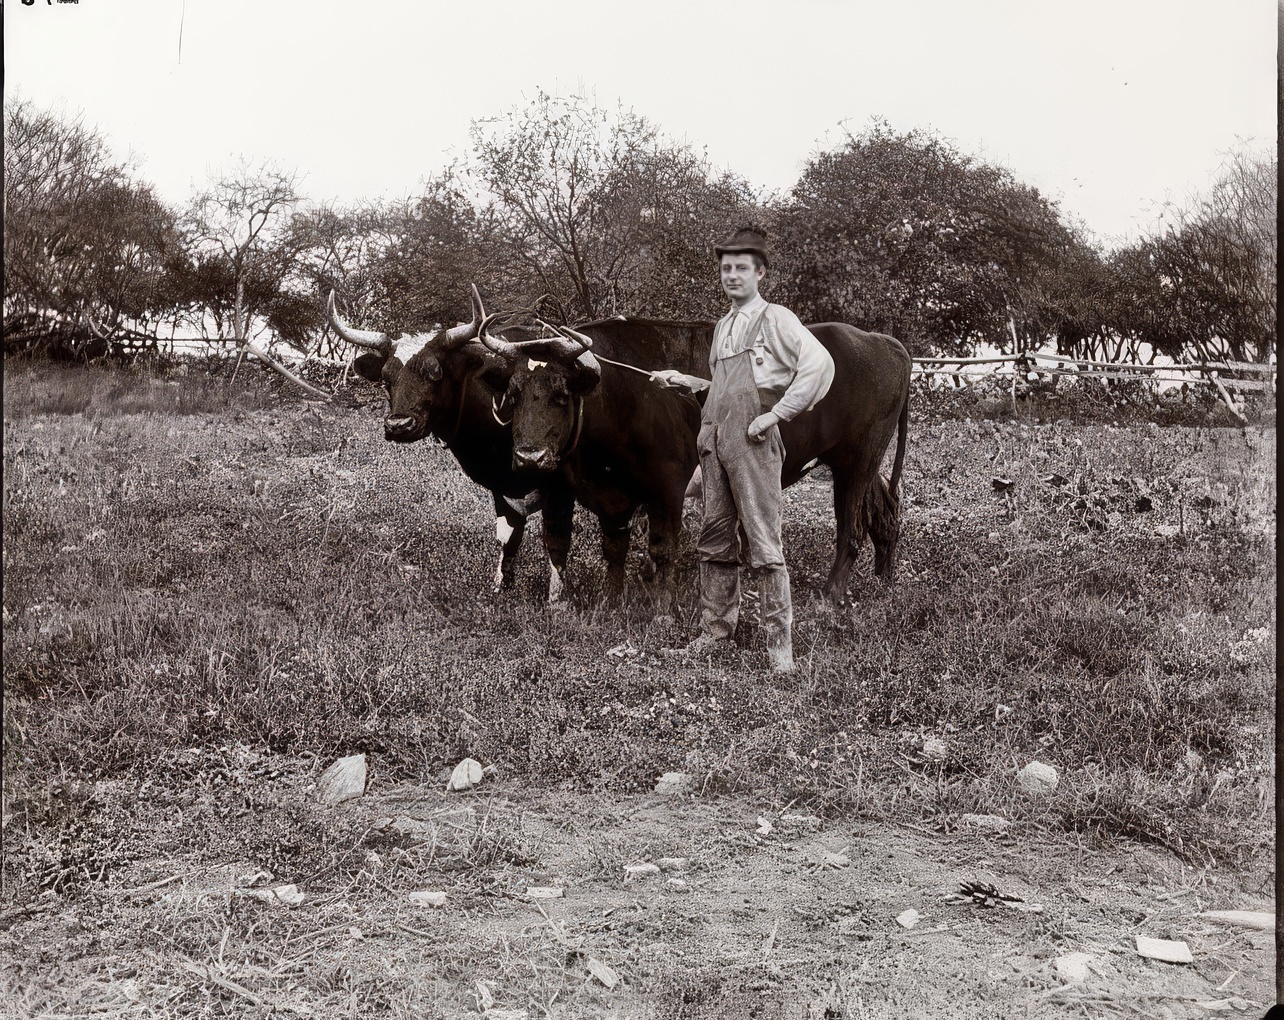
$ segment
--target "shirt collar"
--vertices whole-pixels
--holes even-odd
[[[742,307],[738,309],[733,305],[731,311],[732,316],[741,315],[747,317],[751,317],[766,307],[768,303],[760,293]]]

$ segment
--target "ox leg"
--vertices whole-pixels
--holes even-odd
[[[824,587],[825,594],[834,603],[841,602],[845,595],[849,576],[861,536],[857,531],[856,517],[859,493],[854,470],[834,467],[832,471],[836,528],[836,544],[835,561]]]
[[[567,564],[572,535],[574,500],[570,493],[549,494],[543,514],[543,536],[550,567],[548,602],[551,606],[564,606],[567,581]]]
[[[501,590],[511,586],[514,579],[515,560],[523,538],[527,518],[518,510],[508,504],[499,495],[494,494],[494,503],[496,514],[496,538],[500,548],[500,559],[493,582],[493,592],[497,593]]]
[[[648,507],[648,555],[655,568],[655,576],[658,592],[670,602],[674,603],[675,594],[673,589],[672,568],[673,555],[682,528],[684,501],[680,499],[660,507],[654,506]]]
[[[602,552],[606,565],[607,596],[615,601],[623,595],[625,573],[630,537],[630,521],[627,517],[624,521],[614,518],[600,518]]]

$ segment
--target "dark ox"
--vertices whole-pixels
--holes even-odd
[[[502,376],[504,366],[475,339],[484,314],[478,294],[473,288],[473,321],[431,335],[421,334],[393,340],[388,334],[352,328],[338,318],[332,291],[327,306],[329,322],[341,338],[367,351],[355,359],[356,370],[367,379],[384,382],[390,405],[383,425],[387,440],[406,444],[433,435],[445,444],[468,477],[491,492],[496,518],[496,536],[502,551],[494,582],[495,591],[512,583],[515,559],[525,530],[527,515],[537,509],[549,488],[558,486],[559,480],[540,471],[514,469],[511,429],[495,420],[494,406],[507,384],[501,377],[494,389],[497,369]]]
[[[682,527],[683,496],[697,464],[696,437],[699,426],[699,405],[690,395],[658,388],[648,381],[649,372],[676,358],[685,361],[693,340],[706,325],[614,318],[562,330],[562,336],[516,344],[482,331],[481,341],[510,364],[510,376],[501,409],[512,418],[514,470],[537,469],[566,479],[567,487],[550,493],[544,511],[546,528],[554,538],[548,551],[555,573],[567,556],[558,536],[568,536],[575,501],[599,518],[609,594],[618,595],[623,587],[631,520],[640,507],[647,507],[649,560],[662,591],[671,595],[670,571],[673,548]]]
[[[866,332],[846,324],[832,322],[806,325],[835,360],[835,377],[828,393],[813,409],[779,426],[787,455],[782,470],[782,487],[793,485],[818,463],[828,466],[832,475],[836,528],[836,558],[824,586],[824,592],[834,603],[843,600],[855,555],[868,534],[874,547],[876,575],[889,582],[894,576],[896,551],[899,540],[899,487],[906,449],[911,359],[904,347],[890,335]],[[884,483],[879,468],[893,435],[898,439],[890,479]]]
[[[893,577],[899,533],[899,484],[905,455],[911,359],[896,339],[836,322],[807,326],[835,359],[835,378],[828,394],[814,409],[780,426],[786,451],[781,481],[788,488],[819,464],[826,464],[832,475],[836,524],[836,556],[823,590],[833,602],[843,599],[854,558],[867,534],[874,545],[876,574],[887,581]],[[672,507],[672,486],[695,456],[693,432],[677,428],[665,406],[667,393],[640,375],[608,364],[592,369],[578,347],[565,347],[545,367],[515,366],[505,401],[512,406],[515,463],[549,469],[558,462],[567,466],[578,498],[601,500],[603,493],[659,487]],[[630,351],[649,325],[631,320],[613,320],[576,328],[596,340],[592,352]],[[880,478],[880,466],[893,434],[899,437],[889,482]],[[495,344],[483,332],[482,341],[515,362],[520,362],[521,345]],[[701,324],[699,340],[684,349],[709,350],[714,324]],[[652,459],[659,450],[681,468],[675,471]],[[706,357],[694,374],[707,375]]]

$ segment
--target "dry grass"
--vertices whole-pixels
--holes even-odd
[[[661,618],[638,584],[621,612],[597,610],[597,540],[592,519],[582,518],[572,555],[580,581],[575,612],[545,610],[537,524],[531,528],[516,589],[492,600],[493,534],[486,500],[439,447],[386,445],[378,435],[382,396],[363,388],[339,406],[308,406],[251,373],[236,384],[132,372],[12,366],[6,371],[4,465],[5,792],[26,836],[5,842],[4,886],[10,904],[103,881],[117,860],[218,840],[349,874],[365,848],[359,834],[318,831],[315,820],[271,812],[281,831],[257,832],[267,807],[249,800],[242,820],[195,818],[164,847],[146,845],[148,826],[118,828],[76,790],[90,781],[149,779],[160,803],[179,804],[202,784],[237,783],[238,766],[212,767],[240,747],[265,769],[364,751],[385,779],[436,777],[466,754],[525,778],[566,777],[587,790],[638,791],[673,768],[696,773],[705,792],[768,789],[811,810],[917,821],[947,830],[961,812],[994,812],[1099,836],[1151,840],[1196,860],[1247,860],[1269,849],[1274,644],[1274,431],[958,420],[914,428],[905,478],[905,531],[898,583],[885,589],[861,562],[848,605],[834,612],[811,597],[829,564],[832,529],[827,486],[818,478],[791,492],[785,537],[797,595],[799,673],[783,683],[767,678],[751,620],[741,625],[746,648],[725,661],[677,666],[660,652],[684,640],[693,621]],[[1034,757],[1057,765],[1065,781],[1051,800],[1031,805],[1012,792],[1013,769]],[[683,605],[694,608],[694,556],[688,543],[678,569]],[[945,741],[944,758],[923,757],[927,737]]]

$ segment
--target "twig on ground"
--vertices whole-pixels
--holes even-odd
[[[186,877],[190,877],[190,874],[179,873],[144,885],[126,889],[118,889],[110,890],[111,895],[121,895],[135,897],[170,884]]]

